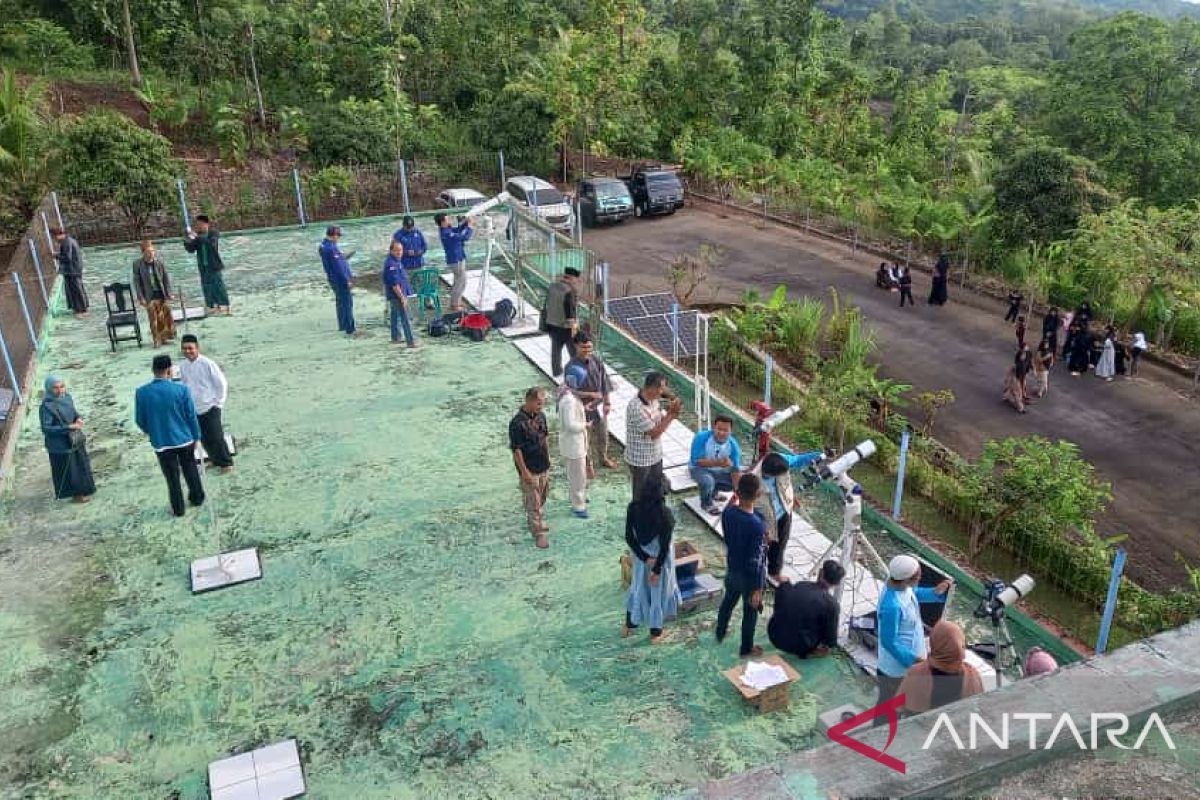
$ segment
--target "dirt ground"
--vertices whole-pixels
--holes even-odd
[[[1003,322],[1004,308],[1000,302],[978,296],[964,297],[952,282],[949,303],[942,308],[926,305],[929,275],[914,272],[916,307],[897,308],[898,295],[874,288],[873,277],[878,259],[788,228],[762,222],[737,212],[697,205],[668,217],[628,221],[615,227],[584,231],[584,243],[612,265],[611,292],[615,295],[666,289],[664,266],[669,259],[707,243],[719,246],[725,254],[713,276],[693,297],[693,302],[736,301],[747,287],[767,293],[780,283],[788,285],[790,296],[809,295],[826,298],[832,285],[844,300],[860,306],[876,333],[881,374],[911,383],[917,391],[950,388],[958,400],[939,415],[935,435],[949,446],[969,456],[978,455],[985,440],[1030,434],[1072,441],[1113,487],[1114,499],[1097,526],[1102,535],[1128,534],[1128,574],[1145,585],[1158,588],[1182,582],[1187,576],[1176,555],[1200,565],[1200,435],[1200,404],[1186,398],[1187,378],[1145,364],[1138,379],[1104,383],[1089,375],[1073,377],[1060,365],[1052,371],[1049,394],[1020,416],[1001,401],[1001,383],[1016,346],[1011,326]],[[1039,319],[1030,328],[1041,331]]]

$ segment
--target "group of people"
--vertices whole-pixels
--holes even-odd
[[[876,273],[875,284],[877,288],[898,292],[900,296],[899,306],[916,305],[912,293],[913,280],[910,267],[906,265],[902,266],[896,263],[881,262]],[[944,305],[948,299],[948,280],[950,265],[948,255],[940,254],[934,266],[929,297],[927,302],[931,305]]]
[[[1043,318],[1041,338],[1035,350],[1026,342],[1028,328],[1025,315],[1019,313],[1025,297],[1018,291],[1011,291],[1007,298],[1008,306],[1004,321],[1013,323],[1016,342],[1015,362],[1006,371],[1002,398],[1020,413],[1026,413],[1028,403],[1047,395],[1050,371],[1060,356],[1072,376],[1079,376],[1091,369],[1095,376],[1109,382],[1117,375],[1136,376],[1141,356],[1148,350],[1148,343],[1143,332],[1136,332],[1128,345],[1122,341],[1115,326],[1107,324],[1101,336],[1092,333],[1093,310],[1086,300],[1072,312],[1062,314],[1053,306]],[[1061,352],[1059,348],[1060,334],[1062,338]]]
[[[389,305],[390,336],[393,344],[405,343],[410,349],[419,346],[413,331],[409,306],[410,298],[414,297],[414,273],[425,268],[426,242],[413,217],[405,215],[400,228],[394,232],[382,267],[383,291]],[[353,310],[352,286],[354,277],[350,262],[355,252],[344,253],[341,248],[343,232],[341,226],[331,225],[327,229],[318,251],[328,283],[334,295],[338,330],[350,336],[358,336]],[[466,243],[472,238],[474,231],[469,217],[453,224],[446,213],[440,212],[433,217],[437,225],[447,267],[451,270],[453,278],[450,294],[450,312],[463,311],[463,296],[466,286]]]

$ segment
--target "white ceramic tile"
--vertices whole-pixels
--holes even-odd
[[[257,782],[254,778],[229,786],[212,790],[210,796],[212,800],[262,800],[258,790]]]
[[[256,772],[259,777],[288,768],[299,767],[300,763],[296,741],[292,739],[281,742],[258,749],[252,753]]]
[[[198,593],[257,579],[262,575],[260,562],[255,547],[243,550],[197,559],[191,563],[191,583],[193,593]]]
[[[297,765],[259,777],[258,782],[258,795],[261,800],[289,800],[303,795],[306,788],[301,768]]]
[[[246,753],[209,763],[208,774],[210,788],[215,789],[222,788],[253,779],[255,775],[254,761],[251,753]]]

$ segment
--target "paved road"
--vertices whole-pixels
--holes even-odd
[[[1060,365],[1052,372],[1050,393],[1021,416],[1001,401],[1001,383],[1015,347],[1012,328],[1003,322],[1002,304],[982,297],[962,298],[952,284],[950,304],[940,308],[927,305],[928,275],[915,272],[916,307],[897,308],[897,294],[874,289],[873,276],[878,258],[852,256],[846,248],[779,226],[760,227],[760,222],[735,212],[725,215],[717,208],[690,207],[671,217],[630,221],[611,228],[585,231],[584,242],[612,264],[612,294],[663,290],[665,262],[706,242],[723,247],[724,258],[707,291],[701,288],[694,300],[736,301],[749,286],[766,293],[781,283],[788,285],[790,298],[805,294],[827,298],[830,285],[844,298],[861,307],[877,335],[880,373],[913,384],[917,391],[951,388],[958,399],[938,417],[936,436],[963,454],[977,456],[985,440],[1032,433],[1073,441],[1113,486],[1115,498],[1098,526],[1103,534],[1128,533],[1130,575],[1149,586],[1161,587],[1185,579],[1175,553],[1200,566],[1200,404],[1180,396],[1185,379],[1157,368],[1143,369],[1144,378],[1104,383],[1089,375],[1072,378]]]

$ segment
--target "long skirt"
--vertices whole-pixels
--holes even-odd
[[[939,277],[935,276],[932,280],[928,304],[942,305],[948,300],[947,281],[946,277]]]
[[[1017,378],[1015,369],[1010,367],[1005,378],[1003,388],[1003,400],[1011,405],[1020,412],[1024,412],[1025,408],[1025,391],[1023,382]]]
[[[1043,397],[1048,390],[1049,382],[1049,370],[1033,370],[1028,374],[1026,385],[1027,391],[1030,397],[1039,398]]]
[[[229,306],[229,299],[221,271],[207,270],[201,270],[200,274],[202,290],[206,307],[211,308]]]
[[[678,613],[681,602],[681,597],[676,578],[673,545],[664,563],[657,586],[651,586],[649,581],[652,571],[650,567],[631,553],[632,563],[632,577],[626,600],[625,608],[631,623],[636,626],[645,625],[653,629],[662,629],[666,621],[675,617]],[[643,545],[643,550],[652,557],[657,556],[659,544],[657,538],[648,545]]]
[[[73,451],[64,453],[49,453],[53,484],[56,498],[63,499],[79,496],[88,496],[95,493],[95,486],[88,454],[84,446]]]
[[[151,335],[155,346],[175,338],[175,327],[170,307],[166,301],[160,299],[147,302],[147,313]]]
[[[73,313],[82,313],[88,310],[88,299],[82,281],[82,276],[72,275],[63,275],[64,295],[68,306]]]

